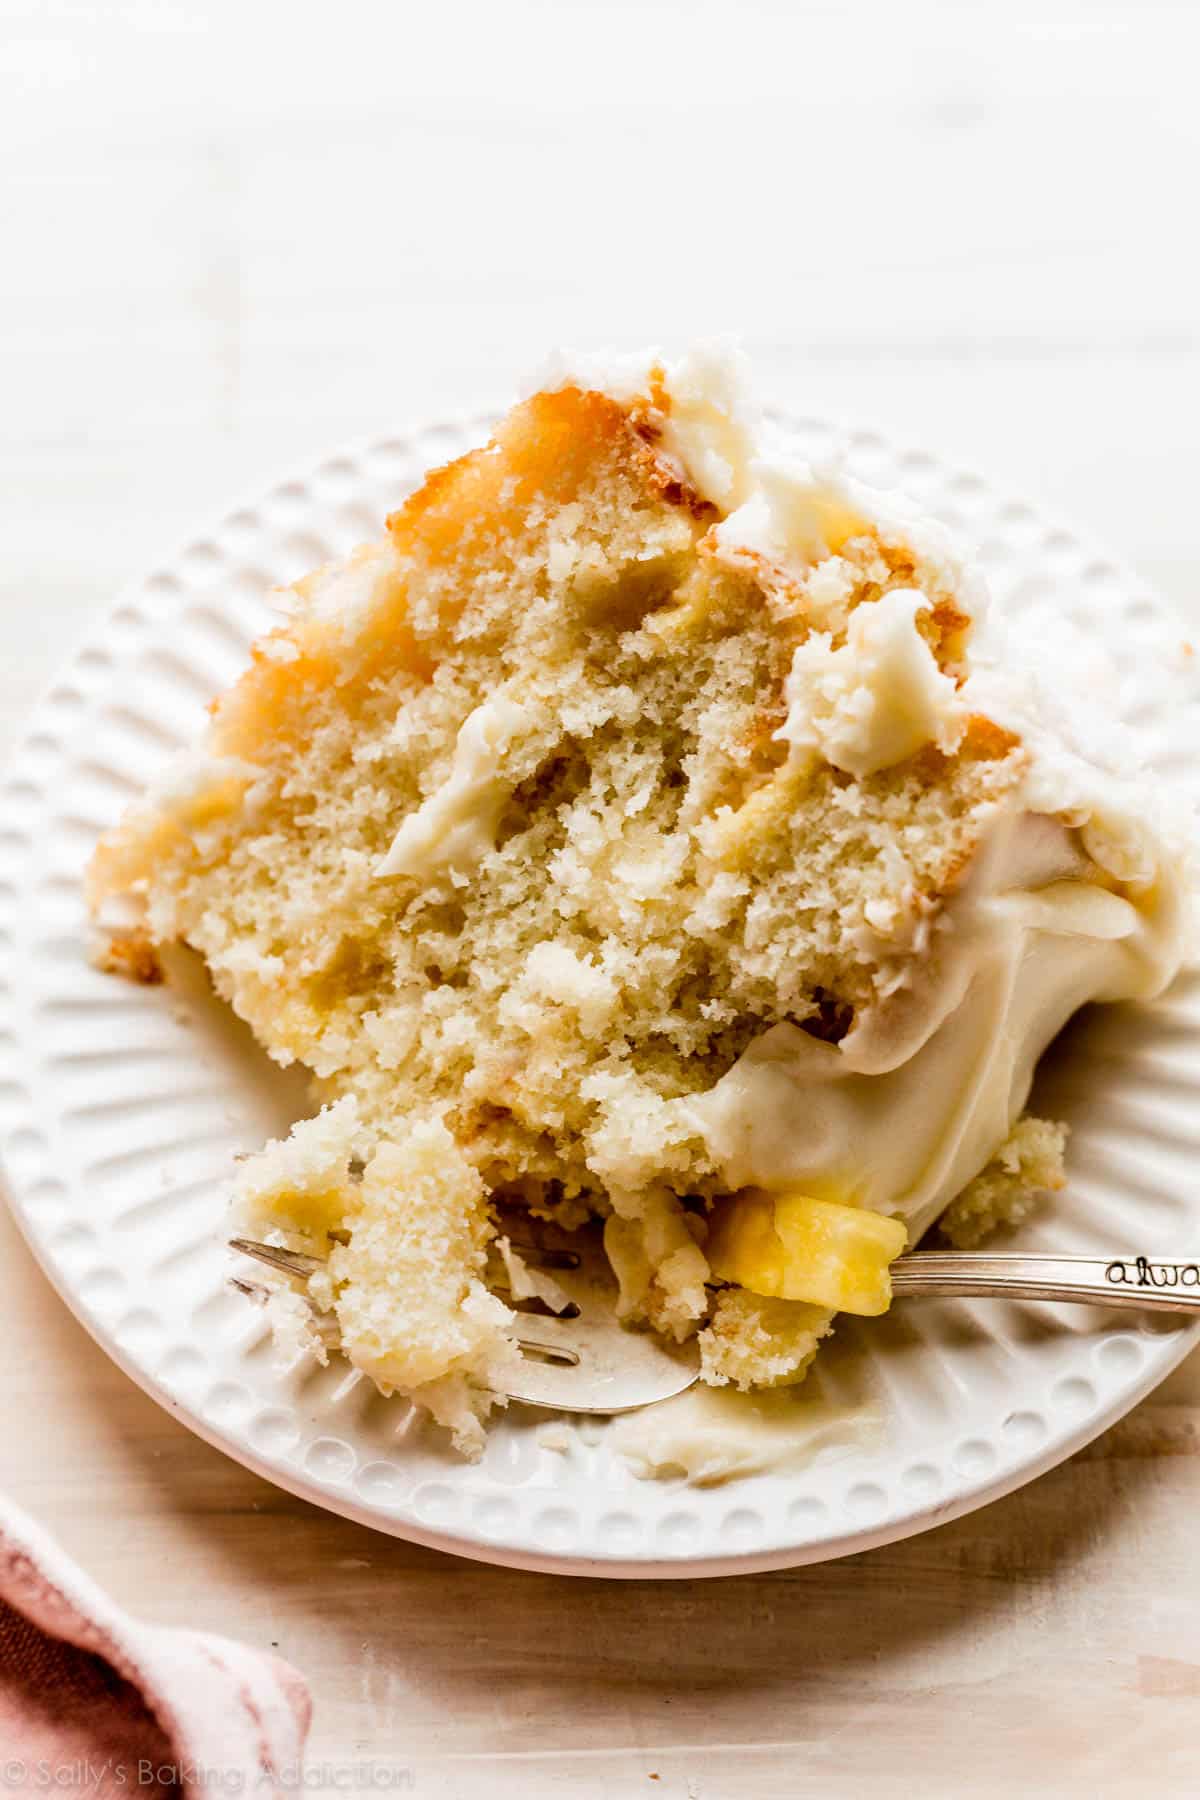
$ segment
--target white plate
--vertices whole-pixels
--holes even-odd
[[[223,1193],[234,1157],[306,1109],[302,1085],[272,1072],[238,1025],[209,1000],[194,971],[163,989],[138,989],[88,967],[80,877],[95,838],[170,754],[200,733],[206,701],[238,672],[250,639],[269,622],[265,591],[379,531],[383,516],[429,467],[483,438],[485,419],[370,444],[335,458],[234,513],[132,592],[100,624],[34,713],[0,798],[0,1137],[17,1219],[48,1274],[93,1336],[133,1378],[207,1439],[287,1489],[388,1532],[494,1562],[577,1573],[698,1576],[810,1562],[895,1539],[979,1506],[1059,1461],[1121,1415],[1182,1358],[1200,1327],[1098,1310],[955,1302],[910,1303],[879,1322],[843,1322],[814,1379],[827,1396],[868,1390],[885,1422],[800,1470],[704,1490],[637,1480],[612,1451],[607,1424],[577,1424],[565,1454],[541,1446],[538,1415],[514,1409],[496,1425],[479,1466],[456,1460],[433,1430],[339,1366],[278,1372],[258,1312],[228,1290]],[[1019,1241],[1042,1249],[1179,1255],[1200,1250],[1200,1204],[1193,1194],[1200,1137],[1200,981],[1187,977],[1155,1008],[1104,1010],[1076,1024],[1053,1061],[1042,1102],[1071,1121],[1070,1187],[1027,1226]],[[995,591],[1024,614],[1063,608],[1109,639],[1125,672],[1123,707],[1164,776],[1191,784],[1200,770],[1200,706],[1176,625],[1138,583],[1069,530],[934,459],[861,432],[843,436],[854,471],[882,486],[900,486],[978,543]],[[831,448],[832,427],[796,421],[813,453]]]

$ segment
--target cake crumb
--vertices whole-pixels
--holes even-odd
[[[727,1288],[718,1294],[711,1322],[699,1335],[702,1379],[714,1386],[732,1385],[740,1388],[790,1386],[802,1381],[822,1339],[832,1332],[834,1315],[824,1308],[797,1301],[762,1297],[739,1288]]]
[[[157,950],[148,936],[138,931],[113,931],[96,948],[91,958],[92,964],[98,971],[117,975],[138,985],[149,986],[162,985],[165,980],[165,972]]]
[[[1069,1127],[1061,1122],[1052,1121],[1024,1114],[997,1153],[945,1211],[940,1222],[941,1234],[959,1249],[973,1249],[1000,1226],[1016,1226],[1032,1213],[1041,1195],[1062,1189],[1065,1184],[1064,1156]]]

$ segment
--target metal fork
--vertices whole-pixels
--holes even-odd
[[[587,1244],[583,1252],[556,1253],[523,1246],[527,1259],[553,1265],[555,1282],[563,1289],[574,1311],[537,1317],[536,1331],[530,1331],[524,1321],[531,1315],[519,1311],[520,1375],[509,1387],[510,1397],[533,1405],[564,1411],[610,1415],[633,1410],[684,1391],[699,1378],[699,1351],[694,1339],[682,1345],[668,1343],[651,1333],[625,1329],[616,1317],[616,1283],[598,1245]],[[319,1258],[241,1237],[230,1240],[231,1248],[303,1284],[323,1266]],[[313,1307],[315,1326],[330,1350],[340,1347],[336,1320]],[[252,1298],[266,1300],[269,1288],[235,1277],[232,1284]]]
[[[1093,1304],[1119,1308],[1200,1314],[1200,1259],[1193,1261],[1137,1255],[1120,1258],[944,1251],[907,1253],[890,1265],[893,1298],[924,1296],[973,1296]]]
[[[699,1378],[699,1353],[694,1339],[682,1345],[667,1344],[653,1334],[626,1330],[615,1317],[615,1286],[603,1258],[593,1247],[593,1254],[577,1258],[575,1269],[563,1268],[562,1252],[556,1262],[556,1279],[579,1309],[573,1317],[539,1317],[536,1336],[523,1329],[517,1341],[523,1356],[520,1386],[511,1388],[511,1396],[534,1405],[578,1412],[612,1414],[631,1410],[684,1391]],[[893,1299],[952,1296],[1096,1304],[1110,1307],[1200,1314],[1200,1263],[1134,1256],[1122,1259],[1070,1256],[964,1253],[949,1251],[907,1253],[894,1261],[890,1270]],[[230,1247],[303,1283],[322,1266],[316,1257],[243,1238],[234,1238]],[[339,1346],[336,1321],[313,1308],[317,1329],[331,1349]],[[234,1277],[234,1285],[252,1297],[265,1299],[269,1289]],[[555,1254],[534,1250],[530,1257]]]

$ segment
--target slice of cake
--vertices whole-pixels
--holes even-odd
[[[800,462],[761,425],[736,352],[715,345],[680,359],[561,360],[485,446],[436,471],[388,520],[386,538],[300,581],[239,682],[216,702],[206,746],[102,842],[91,869],[92,897],[136,896],[146,948],[179,939],[201,952],[217,987],[277,1061],[306,1063],[324,1110],[242,1169],[240,1201],[254,1228],[326,1259],[312,1298],[336,1319],[346,1354],[385,1388],[419,1398],[472,1449],[512,1351],[513,1314],[490,1289],[496,1205],[519,1205],[570,1230],[600,1216],[625,1318],[679,1338],[700,1332],[705,1378],[745,1386],[798,1380],[837,1309],[883,1310],[889,1260],[964,1191],[960,1228],[974,1235],[1021,1203],[1028,1181],[1060,1182],[1061,1133],[1020,1119],[1038,1054],[1081,1003],[1157,994],[1179,966],[1186,910],[1182,839],[1138,781],[1126,739],[1065,700],[1071,665],[1043,668],[984,621],[980,580],[943,532],[897,498]]]

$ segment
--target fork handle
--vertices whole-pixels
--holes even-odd
[[[977,1296],[1100,1304],[1111,1307],[1200,1314],[1200,1262],[1138,1256],[1121,1258],[947,1252],[905,1254],[890,1265],[893,1298],[928,1296]]]

